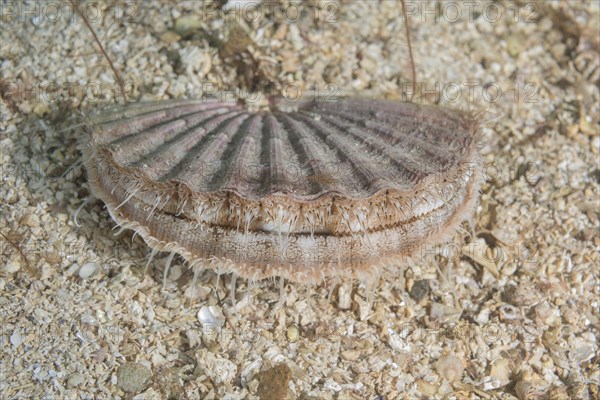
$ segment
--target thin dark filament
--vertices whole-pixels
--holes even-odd
[[[126,99],[125,94],[124,83],[109,57],[100,41],[97,36],[94,30],[89,23],[88,19],[84,15],[79,8],[77,3],[73,0],[69,0],[76,12],[82,19],[87,27],[90,31],[104,56],[107,60],[113,73],[114,73],[122,95],[125,102]]]
[[[409,24],[407,15],[406,10],[405,0],[401,0],[402,9],[403,17],[405,24],[405,33],[406,35],[412,72],[412,91],[410,94],[410,98],[411,102],[416,90],[416,72],[411,43],[410,37]]]
[[[25,254],[23,250],[19,245],[12,241],[4,234],[0,232],[0,234],[4,240],[17,250],[25,262],[26,265],[28,269],[32,269],[28,259]]]

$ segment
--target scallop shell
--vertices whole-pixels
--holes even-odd
[[[367,278],[379,274],[383,267],[404,255],[412,254],[424,245],[447,238],[473,208],[479,188],[477,123],[470,114],[438,107],[371,99],[343,99],[333,102],[272,100],[271,109],[252,112],[238,104],[203,99],[155,102],[113,106],[89,117],[91,136],[85,162],[93,193],[105,203],[113,219],[123,227],[135,230],[154,250],[177,252],[194,267],[230,272],[252,280],[278,276],[298,282],[314,282],[333,275]]]

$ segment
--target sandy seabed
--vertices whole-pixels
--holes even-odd
[[[176,258],[163,285],[166,254],[159,254],[143,273],[151,250],[128,231],[115,237],[114,224],[101,202],[92,198],[80,160],[85,139],[80,115],[114,101],[119,92],[115,77],[90,34],[67,2],[2,2],[1,67],[0,346],[0,398],[379,399],[592,399],[600,397],[599,310],[600,55],[598,37],[600,17],[597,1],[515,2],[407,2],[420,89],[412,101],[482,111],[485,181],[472,228],[466,223],[441,255],[425,254],[406,262],[401,276],[384,276],[372,291],[355,282],[341,282],[328,297],[330,286],[285,285],[282,305],[277,284],[237,282],[235,305],[230,299],[231,277],[205,272],[192,289],[190,271]],[[81,6],[126,84],[128,100],[192,98],[209,91],[236,97],[293,87],[318,88],[324,93],[404,100],[411,74],[400,4],[395,1],[311,1],[304,3],[226,2],[105,2],[86,2]]]

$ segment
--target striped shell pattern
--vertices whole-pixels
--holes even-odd
[[[121,226],[135,230],[154,250],[177,252],[194,267],[235,273],[248,279],[259,279],[278,276],[295,281],[310,282],[337,275],[365,278],[376,275],[400,256],[414,254],[424,244],[446,239],[473,208],[479,187],[477,122],[468,113],[436,107],[381,100],[349,98],[331,102],[301,101],[294,104],[275,98],[269,110],[252,112],[239,104],[208,100],[174,100],[113,106],[89,116],[91,137],[86,156],[86,165],[93,193],[105,203],[111,215]]]

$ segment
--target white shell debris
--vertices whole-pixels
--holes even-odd
[[[260,9],[260,4],[262,0],[227,0],[223,6],[223,10],[227,11],[232,10],[240,10],[246,12],[250,9],[254,7],[259,7]]]
[[[204,329],[205,328],[221,328],[225,321],[225,318],[220,307],[216,306],[202,306],[198,312],[197,316]]]
[[[97,263],[91,262],[85,264],[80,268],[79,273],[79,277],[82,279],[87,279],[91,278],[96,275],[99,271],[100,267]]]

